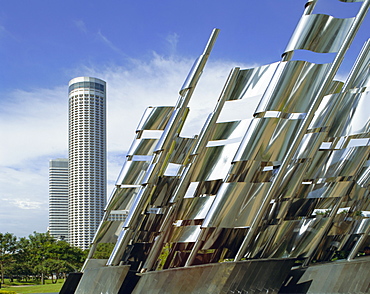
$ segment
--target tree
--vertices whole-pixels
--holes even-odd
[[[27,251],[35,274],[41,277],[41,281],[44,282],[45,275],[58,276],[64,273],[64,277],[68,272],[77,271],[81,268],[86,257],[86,252],[76,247],[73,247],[65,241],[55,239],[47,233],[40,233],[34,232],[34,234],[29,236],[29,242]]]
[[[44,277],[48,269],[45,266],[45,261],[51,257],[50,250],[56,241],[49,233],[40,233],[34,232],[34,234],[29,236],[29,242],[27,247],[26,252],[29,257],[29,259],[31,266],[35,272],[35,274],[41,278],[41,283],[44,284]]]
[[[9,269],[8,274],[10,277],[17,276],[19,280],[22,280],[23,278],[27,281],[29,277],[33,275],[33,270],[31,262],[30,263],[31,258],[31,254],[29,250],[29,246],[30,242],[28,238],[23,237],[18,240],[17,245],[17,249],[14,255],[14,262],[16,266],[13,266]]]
[[[66,242],[57,240],[48,233],[39,233],[35,232],[27,238],[21,238],[17,241],[16,237],[9,233],[3,234],[0,233],[0,259],[2,282],[4,282],[4,272],[12,279],[14,277],[23,278],[27,278],[31,276],[41,279],[42,284],[46,276],[51,276],[53,280],[54,275],[58,277],[63,274],[64,278],[68,272],[77,271],[82,267],[83,263],[87,256],[87,252],[72,246]]]
[[[113,251],[115,244],[116,243],[100,243],[98,244],[93,256],[94,259],[108,259],[110,256],[112,251]]]
[[[13,259],[13,255],[15,252],[17,248],[17,237],[10,233],[6,233],[4,234],[0,233],[0,264],[1,278],[1,282],[4,283],[4,276],[5,270],[8,265],[12,263]]]

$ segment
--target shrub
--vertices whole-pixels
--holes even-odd
[[[16,292],[15,291],[1,290],[0,289],[0,294],[16,294]]]

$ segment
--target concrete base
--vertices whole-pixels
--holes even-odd
[[[77,294],[107,293],[108,294],[118,294],[123,283],[129,270],[130,266],[125,265],[125,266],[104,267],[92,268],[90,267],[86,268],[75,292]]]
[[[324,264],[313,265],[305,269],[300,268],[292,270],[288,279],[289,283],[281,288],[280,293],[357,293],[370,293],[370,256],[363,256],[351,261],[341,260]]]
[[[170,269],[156,272],[150,272],[143,274],[132,293],[138,294],[140,293],[163,294],[167,293],[174,294],[181,294],[198,293],[202,294],[233,293],[253,293],[257,292],[274,293],[278,293],[279,289],[289,272],[294,263],[294,259],[271,259],[267,260],[252,260],[237,262],[229,262]]]

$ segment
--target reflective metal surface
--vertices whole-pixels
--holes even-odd
[[[370,0],[362,1],[349,0],[344,2],[364,2],[355,18],[339,19],[327,15],[313,14],[317,0],[307,2],[303,15],[284,52],[282,61],[250,69],[232,69],[214,109],[199,134],[191,138],[181,138],[180,133],[189,111],[187,105],[218,33],[212,35],[204,53],[199,57],[180,91],[180,96],[175,107],[148,108],[137,128],[137,133],[106,209],[106,213],[94,240],[92,253],[97,244],[112,242],[116,245],[106,265],[130,264],[133,272],[154,271],[222,262],[226,260],[296,258],[302,266],[339,259],[353,259],[369,240],[370,194],[370,123],[369,119],[370,91],[370,41],[365,44],[346,81],[338,82],[334,78],[349,46],[370,4]],[[335,52],[335,57],[331,63],[317,64],[302,60],[291,60],[295,50],[309,50],[321,53]],[[261,266],[258,271],[267,270]]]
[[[306,15],[301,18],[292,37],[285,50],[285,52],[301,49],[309,50],[320,53],[337,52],[342,44],[353,22],[354,18],[344,19],[339,19],[328,15],[318,14]]]

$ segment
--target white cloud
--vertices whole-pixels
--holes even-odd
[[[179,41],[179,35],[175,33],[174,33],[167,35],[166,41],[168,42],[170,50],[169,49],[170,55],[174,55],[176,53],[177,45]]]
[[[16,90],[8,96],[5,102],[2,99],[0,122],[2,142],[0,148],[0,161],[2,165],[9,166],[16,166],[31,158],[50,154],[63,153],[67,146],[67,113],[68,105],[67,90],[63,87],[52,89],[38,89],[33,92],[27,92],[20,90]]]
[[[104,35],[103,35],[101,31],[98,31],[97,35],[99,39],[100,40],[110,48],[114,51],[120,54],[124,55],[123,51],[116,46]]]
[[[3,199],[3,201],[7,201],[12,204],[21,209],[27,209],[25,210],[31,209],[35,209],[40,210],[42,207],[42,202],[39,202],[33,201],[30,199],[25,199],[21,200],[17,199],[16,200],[8,199]]]
[[[86,34],[87,33],[87,29],[85,24],[84,21],[81,20],[78,20],[74,21],[75,26],[81,31],[81,32]]]
[[[28,235],[35,231],[45,231],[47,226],[48,212],[48,163],[50,159],[67,156],[68,109],[67,84],[53,89],[40,89],[30,92],[15,90],[7,96],[7,100],[1,100],[0,130],[2,139],[0,157],[0,182],[2,210],[7,210],[0,219],[2,224],[7,224],[0,230],[12,232],[18,236]],[[108,67],[103,69],[85,68],[85,75],[98,77],[107,81],[107,89],[108,173],[108,195],[110,195],[112,188],[124,161],[124,157],[135,135],[135,130],[143,112],[148,106],[175,105],[179,91],[194,60],[179,58],[165,58],[153,53],[152,59],[148,61],[131,60],[131,64],[126,67]],[[197,132],[216,103],[227,76],[233,64],[226,62],[214,62],[210,60],[200,80],[190,105],[191,109],[187,124],[188,129],[183,135],[192,136]]]

